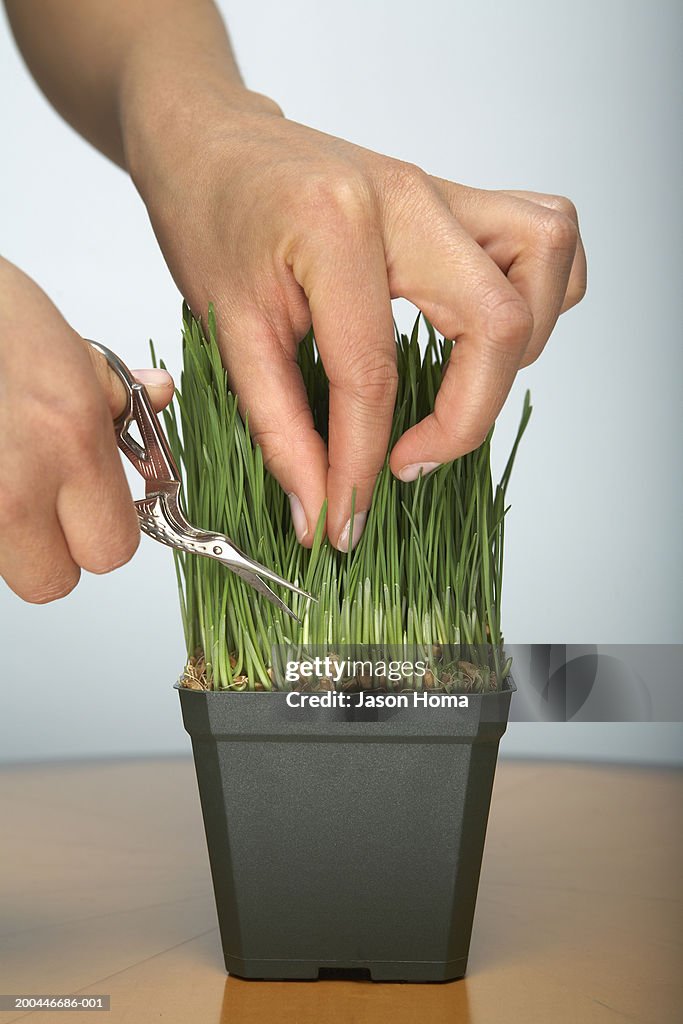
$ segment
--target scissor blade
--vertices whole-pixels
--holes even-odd
[[[224,550],[220,554],[216,554],[217,559],[236,572],[241,569],[259,577],[263,577],[309,600],[316,601],[318,600],[309,593],[272,570],[249,557],[231,541],[223,535],[215,535]]]
[[[183,514],[177,500],[177,490],[166,489],[136,502],[141,528],[152,537],[177,549],[211,558],[219,562],[238,575],[279,608],[300,624],[300,619],[274,592],[263,580],[262,576],[310,600],[316,600],[313,596],[273,571],[250,558],[224,535],[202,531],[191,525]]]
[[[179,505],[176,493],[166,494],[164,504],[167,518],[173,523],[177,532],[182,535],[191,537],[196,541],[207,545],[208,550],[203,553],[215,558],[234,570],[237,565],[254,574],[263,577],[309,600],[318,602],[314,596],[267,567],[257,562],[235,545],[233,541],[224,535],[199,530],[187,521]],[[215,551],[216,543],[222,548],[220,554]]]
[[[243,566],[229,563],[225,560],[221,559],[228,568],[259,592],[278,608],[301,625],[301,620],[286,603],[282,601],[266,583],[255,573]]]
[[[292,592],[317,603],[317,599],[312,595],[295,584],[282,577],[278,574],[264,566],[257,563],[250,559],[245,559],[252,572],[271,581],[276,583]]]

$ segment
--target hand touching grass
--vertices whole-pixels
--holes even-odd
[[[197,315],[215,302],[220,351],[243,415],[248,412],[253,439],[261,446],[267,466],[289,495],[299,541],[310,547],[322,502],[327,498],[327,534],[342,552],[358,542],[389,442],[397,385],[396,351],[390,300],[401,295],[412,301],[445,337],[457,340],[432,410],[396,440],[391,453],[390,470],[404,482],[477,448],[485,438],[510,389],[518,369],[538,358],[560,313],[575,304],[584,293],[586,270],[574,207],[567,199],[534,193],[485,192],[431,176],[414,165],[386,157],[287,120],[272,102],[252,96],[245,107],[201,91],[201,117],[193,116],[200,100],[191,90],[165,107],[139,112],[128,137],[130,166],[175,281]],[[330,384],[327,447],[316,430],[297,360],[298,344],[312,326]],[[352,492],[357,489],[353,536],[349,536]]]
[[[517,450],[532,410],[527,392],[518,433],[499,483],[493,482],[490,463],[490,432],[481,447],[412,483],[399,481],[385,460],[376,485],[364,531],[354,550],[341,554],[323,537],[324,511],[318,522],[310,550],[298,543],[281,486],[264,467],[262,453],[239,414],[235,395],[230,392],[216,342],[216,320],[210,312],[205,329],[185,310],[183,335],[184,366],[178,398],[164,414],[173,452],[183,475],[183,500],[190,519],[203,528],[225,533],[257,559],[317,596],[316,603],[289,593],[286,598],[302,621],[300,626],[217,561],[174,551],[188,656],[185,684],[220,689],[270,689],[273,685],[273,644],[293,657],[302,645],[330,653],[346,646],[372,645],[409,654],[416,647],[430,660],[433,646],[474,645],[478,659],[486,658],[499,684],[507,673],[500,616],[507,489]],[[428,414],[453,347],[427,326],[427,343],[421,353],[419,319],[410,337],[397,337],[398,392],[390,440],[395,440]],[[329,386],[311,331],[299,347],[298,362],[316,428],[325,435],[329,404]]]

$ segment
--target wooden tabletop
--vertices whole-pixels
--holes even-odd
[[[679,1024],[683,1019],[683,951],[682,898],[683,774],[674,771],[545,763],[500,762],[496,779],[467,979],[431,985],[373,983],[369,981],[264,982],[225,977],[193,766],[190,758],[52,763],[5,768],[0,771],[1,859],[0,886],[0,993],[110,994],[111,1012],[59,1011],[0,1012],[0,1022],[147,1024],[152,1021],[245,1024],[337,1024],[446,1024],[616,1024],[620,1021],[648,1024]]]

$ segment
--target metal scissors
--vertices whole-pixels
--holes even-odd
[[[221,563],[244,580],[281,610],[297,621],[301,621],[261,577],[265,578],[308,599],[315,600],[310,594],[249,557],[225,535],[197,529],[187,520],[179,504],[181,480],[168,440],[144,386],[135,380],[129,369],[117,355],[100,343],[90,340],[90,345],[104,356],[123,384],[127,394],[127,406],[114,422],[117,445],[145,480],[145,497],[135,502],[141,530],[154,539],[178,550],[211,558]],[[142,445],[129,433],[133,422],[138,426]]]

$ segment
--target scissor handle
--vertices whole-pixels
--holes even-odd
[[[117,375],[123,384],[127,395],[127,406],[113,422],[119,447],[147,483],[146,492],[150,491],[150,482],[180,481],[180,476],[167,438],[144,386],[134,378],[127,366],[117,355],[101,343],[89,340],[89,344],[104,356],[110,367]],[[133,422],[137,425],[142,441],[142,446],[130,434],[129,428]]]

